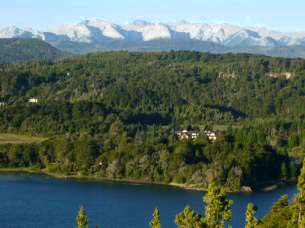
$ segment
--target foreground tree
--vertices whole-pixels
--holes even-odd
[[[201,215],[197,214],[197,213],[190,209],[190,207],[186,207],[182,212],[176,215],[175,223],[176,223],[179,228],[201,228],[205,227],[205,225]]]
[[[77,216],[76,221],[77,228],[88,228],[88,219],[85,211],[83,206],[81,206]]]
[[[273,227],[282,228],[297,227],[295,226],[289,226],[290,220],[292,216],[292,211],[289,206],[289,199],[287,195],[283,195],[272,207],[271,211],[265,216],[262,218],[259,224],[259,227]]]
[[[213,182],[209,185],[207,194],[204,197],[204,201],[206,204],[204,221],[208,227],[215,228],[223,228],[225,225],[225,223],[230,221],[232,216],[231,207],[233,203],[233,201],[229,200],[227,197],[225,189],[220,187],[214,182]]]
[[[155,208],[153,215],[153,217],[151,221],[150,222],[150,227],[153,228],[161,228],[160,217],[160,213],[158,208]]]
[[[302,167],[300,176],[298,178],[298,193],[296,201],[297,201],[297,209],[298,213],[297,216],[298,226],[302,228],[304,228],[305,226],[305,159],[303,162],[303,167]]]
[[[292,212],[291,218],[288,223],[288,227],[290,228],[290,227],[304,228],[305,226],[305,160],[304,158],[303,164],[300,175],[299,174],[298,181],[298,192],[296,197],[290,208],[291,214]]]
[[[256,214],[257,208],[253,203],[249,203],[247,206],[246,217],[246,224],[245,228],[256,228],[258,226],[258,222],[255,216]]]

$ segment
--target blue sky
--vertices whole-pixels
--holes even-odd
[[[172,22],[184,19],[193,22],[223,23],[222,22],[237,24],[244,26],[263,26],[282,31],[305,31],[305,0],[148,0],[45,0],[2,0],[0,7],[0,27],[4,27],[10,25],[14,25],[24,27],[32,27],[38,29],[45,29],[59,25],[69,23],[77,23],[85,19],[98,18],[108,20],[117,23],[122,23],[139,19],[144,19],[150,21]]]

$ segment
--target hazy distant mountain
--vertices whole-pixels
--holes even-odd
[[[286,33],[274,31],[264,28],[245,28],[238,26],[227,24],[219,24],[213,25],[187,22],[183,21],[171,24],[159,23],[153,23],[145,21],[136,21],[122,25],[115,24],[102,20],[87,20],[78,24],[72,25],[65,25],[46,31],[36,31],[32,29],[23,29],[15,27],[10,27],[0,30],[0,38],[38,38],[50,43],[57,47],[74,52],[90,52],[100,50],[145,50],[149,51],[158,50],[179,49],[218,52],[226,52],[231,51],[235,52],[268,53],[272,55],[276,53],[281,53],[281,56],[304,57],[305,47],[305,32],[295,33]]]
[[[24,61],[35,60],[35,59],[40,60],[53,60],[62,58],[68,55],[67,54],[59,50],[47,43],[41,40],[37,39],[29,39],[13,38],[11,39],[0,39],[0,64],[13,63]]]

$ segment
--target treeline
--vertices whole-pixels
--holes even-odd
[[[96,134],[90,135],[93,131],[89,131],[84,127],[79,135],[64,135],[51,137],[46,141],[40,144],[34,144],[0,145],[0,167],[8,168],[35,167],[41,169],[46,169],[50,172],[68,175],[85,175],[111,179],[138,180],[147,182],[180,183],[199,188],[207,188],[209,180],[216,179],[218,184],[225,185],[228,191],[238,191],[244,186],[250,186],[255,189],[261,184],[276,181],[287,181],[296,179],[302,158],[304,154],[304,131],[297,133],[289,133],[294,131],[293,127],[286,129],[278,126],[273,129],[245,126],[239,129],[230,129],[224,133],[218,135],[218,139],[214,142],[209,141],[207,137],[203,136],[195,140],[178,140],[170,128],[160,128],[152,126],[145,128],[126,125],[118,119],[114,120],[101,128],[94,129]],[[275,135],[267,135],[270,130]],[[290,136],[285,139],[286,134]]]
[[[243,54],[216,55],[194,52],[136,53],[123,52],[99,53],[57,62],[33,62],[10,65],[1,65],[0,70],[0,131],[24,134],[48,136],[49,140],[38,145],[0,145],[1,167],[28,167],[33,166],[68,175],[92,175],[113,179],[122,179],[169,183],[174,182],[206,188],[209,180],[215,178],[219,184],[224,184],[228,190],[238,190],[245,185],[254,188],[271,181],[288,181],[295,180],[304,155],[305,141],[305,60],[276,58]],[[185,128],[195,129],[200,127],[215,130],[218,138],[214,143],[203,137],[196,140],[179,141],[174,132]],[[38,98],[38,104],[27,103],[30,97]],[[214,126],[223,126],[220,130]]]

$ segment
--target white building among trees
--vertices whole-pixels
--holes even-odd
[[[39,102],[38,98],[33,98],[35,97],[31,98],[27,101],[30,103],[34,103],[35,104]]]

